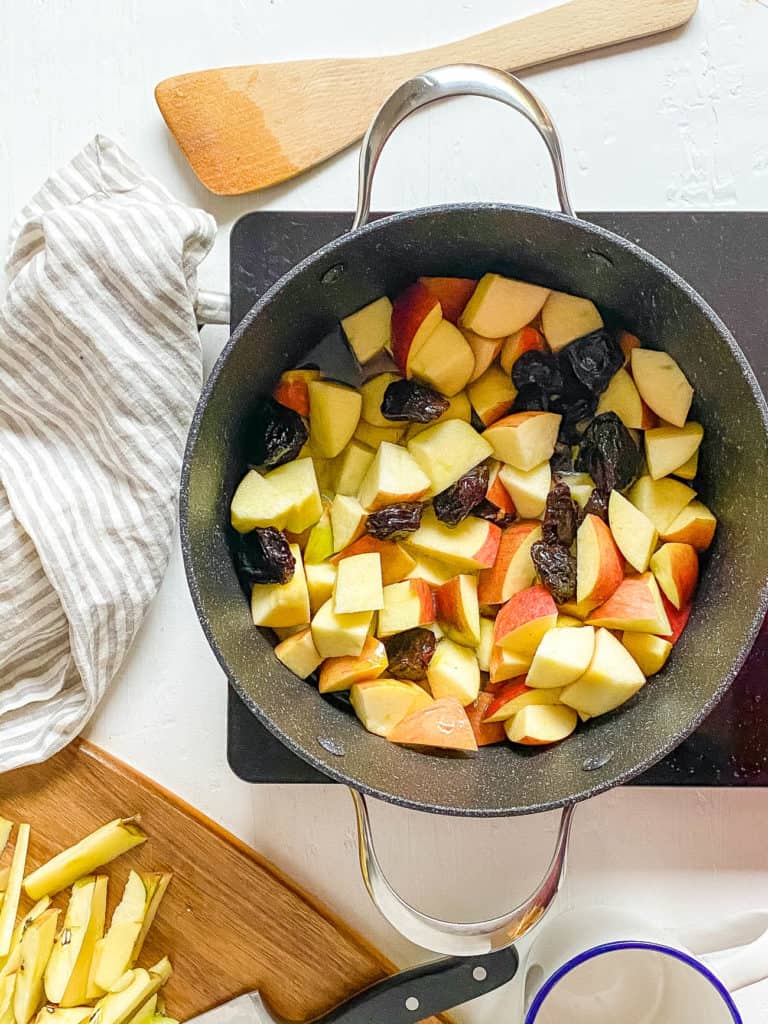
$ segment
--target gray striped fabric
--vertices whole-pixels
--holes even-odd
[[[164,573],[173,532],[180,463],[188,425],[201,385],[201,355],[195,316],[196,268],[213,243],[216,225],[208,213],[183,206],[110,141],[99,136],[69,164],[50,178],[20,214],[11,230],[7,293],[0,314],[0,771],[47,758],[77,734],[92,713],[124,657]]]

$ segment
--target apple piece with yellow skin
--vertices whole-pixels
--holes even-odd
[[[485,338],[463,327],[462,332],[472,351],[475,363],[473,371],[469,382],[470,384],[480,378],[493,363],[500,352],[503,344],[503,339],[491,339]]]
[[[559,613],[556,623],[556,628],[570,628],[581,627],[583,624],[582,620],[572,615]]]
[[[547,412],[528,411],[511,414],[493,423],[483,434],[485,441],[492,446],[494,457],[521,470],[530,470],[552,457],[562,416]]]
[[[382,296],[341,320],[341,325],[348,342],[358,361],[363,364],[369,361],[391,344],[392,303],[387,296]]]
[[[446,637],[440,639],[427,669],[427,677],[432,695],[437,699],[444,697],[454,697],[465,707],[477,698],[480,688],[480,671],[474,651]]]
[[[427,625],[435,620],[434,598],[430,586],[424,580],[410,579],[383,588],[383,605],[378,617],[377,636],[386,637],[419,626]]]
[[[13,1000],[14,1017],[17,1024],[27,1024],[36,1013],[43,999],[43,975],[54,945],[59,914],[58,910],[51,909],[46,911],[28,927],[21,941],[19,966],[17,971]]]
[[[358,497],[360,503],[367,511],[372,512],[394,503],[420,500],[430,489],[430,479],[422,470],[417,462],[407,450],[396,445],[382,442],[360,486]]]
[[[677,542],[666,542],[657,550],[650,560],[650,566],[660,588],[668,599],[678,610],[691,601],[698,580],[699,564],[697,552],[691,545]]]
[[[357,498],[351,496],[336,494],[330,508],[330,518],[332,530],[334,554],[346,548],[363,535],[367,521],[368,513]]]
[[[388,427],[394,424],[407,426],[407,421],[389,420],[382,415],[381,408],[385,392],[390,384],[403,379],[400,374],[392,372],[383,372],[367,380],[360,389],[362,398],[361,419],[371,425],[379,427]]]
[[[577,588],[576,603],[582,607],[591,603],[593,608],[605,602],[618,587],[623,580],[623,560],[608,526],[595,514],[587,514],[577,532]]]
[[[251,612],[253,623],[257,626],[280,627],[299,625],[309,621],[310,615],[309,595],[301,553],[298,545],[290,544],[289,548],[295,560],[295,567],[293,577],[286,584],[254,584],[251,591]]]
[[[595,606],[589,601],[585,601],[581,603],[574,601],[559,604],[559,613],[574,619],[581,625]]]
[[[349,614],[358,612],[377,611],[384,605],[380,554],[375,552],[354,555],[344,559],[338,563],[333,593],[334,610],[335,614]]]
[[[429,494],[435,495],[448,488],[467,472],[491,455],[491,447],[471,425],[461,420],[447,420],[430,427],[408,442],[408,451],[429,481]]]
[[[402,745],[453,750],[465,752],[476,752],[477,744],[469,719],[462,705],[454,697],[445,697],[434,701],[424,708],[412,712],[397,724],[387,736],[388,741]]]
[[[540,517],[545,511],[546,501],[551,485],[551,470],[549,462],[544,462],[528,471],[518,469],[510,465],[504,465],[500,471],[499,477],[511,498],[519,515],[529,519]]]
[[[515,332],[533,320],[542,308],[549,294],[549,289],[526,282],[504,277],[498,274],[488,273],[480,279],[461,316],[461,325],[470,330],[487,338],[503,338]]]
[[[454,528],[448,527],[437,519],[430,507],[424,512],[419,529],[409,535],[403,543],[411,551],[437,560],[451,566],[457,571],[474,571],[492,566],[495,562],[501,537],[501,531],[495,524],[470,516]]]
[[[517,390],[510,377],[501,370],[498,366],[492,365],[477,379],[468,385],[467,391],[471,404],[479,418],[486,427],[500,419],[508,412],[517,394]]]
[[[563,740],[574,732],[578,720],[577,713],[570,708],[558,705],[528,705],[505,723],[505,733],[508,740],[516,744],[534,746],[554,744]]]
[[[594,628],[581,625],[577,628],[552,628],[545,634],[536,650],[525,683],[532,688],[549,688],[565,686],[577,680],[586,670],[592,658],[595,643]]]
[[[357,495],[365,475],[374,459],[374,451],[354,438],[332,463],[331,485],[334,493],[352,496]]]
[[[353,438],[374,451],[384,442],[396,444],[402,439],[406,431],[405,425],[393,425],[389,427],[375,427],[360,419]]]
[[[621,553],[630,565],[639,573],[647,570],[658,541],[658,533],[652,521],[618,491],[613,490],[609,498],[608,509],[610,530]]]
[[[362,681],[375,679],[381,676],[388,666],[388,660],[385,646],[376,637],[368,636],[360,654],[356,657],[347,656],[327,659],[322,663],[319,674],[319,693],[337,692],[347,690],[354,684]]]
[[[330,562],[306,563],[304,567],[309,597],[310,613],[314,614],[320,606],[332,597],[336,576],[336,565]]]
[[[607,629],[597,629],[593,657],[588,668],[581,678],[561,691],[560,701],[586,716],[593,717],[604,714],[618,707],[632,697],[645,684],[645,676],[630,654],[616,637]]]
[[[397,542],[385,540],[380,540],[369,535],[363,535],[347,547],[332,556],[331,563],[336,564],[346,558],[359,554],[374,552],[380,554],[382,581],[384,586],[403,580],[411,574],[417,565],[416,560]]]
[[[670,635],[671,629],[664,607],[658,585],[652,573],[647,573],[625,577],[609,599],[593,611],[587,620],[587,624],[618,630]]]
[[[449,397],[458,393],[468,384],[474,369],[474,355],[472,350],[459,329],[447,320],[441,320],[423,343],[410,349],[405,373],[408,378],[417,378]]]
[[[627,498],[651,520],[662,538],[675,519],[696,496],[696,492],[681,481],[668,478],[653,480],[648,474],[640,477],[628,492]]]
[[[448,408],[439,418],[428,423],[411,423],[408,428],[405,437],[406,444],[413,438],[434,426],[447,420],[461,420],[469,424],[472,417],[472,411],[466,391],[462,391],[448,399],[449,404]]]
[[[477,280],[457,277],[421,277],[417,280],[439,300],[443,317],[455,325],[458,321],[477,284]]]
[[[690,422],[681,428],[665,425],[646,431],[644,437],[646,463],[651,477],[655,480],[676,472],[696,454],[702,441],[704,432],[702,424]]]
[[[354,683],[350,689],[350,700],[356,715],[366,729],[376,735],[386,737],[400,721],[418,707],[423,707],[423,701],[431,702],[429,695],[420,688],[413,688],[411,684],[390,678],[380,678]],[[421,691],[422,697],[417,693],[417,689]]]
[[[482,672],[490,672],[490,667],[493,645],[494,619],[481,616],[480,621],[479,635],[480,637],[476,652],[479,666]]]
[[[478,583],[475,575],[459,574],[437,588],[434,593],[436,614],[436,618],[447,637],[459,644],[476,648],[480,642],[480,620],[478,598]]]
[[[350,656],[355,657],[360,655],[368,635],[373,618],[373,611],[368,611],[346,614],[336,614],[333,609],[333,599],[329,599],[317,611],[311,621],[312,637],[318,654],[323,658]]]
[[[409,356],[424,343],[443,318],[441,305],[436,295],[420,282],[416,282],[398,295],[393,304],[391,320],[391,345],[393,359],[399,371],[405,375]]]
[[[419,554],[415,560],[412,570],[407,574],[407,578],[422,579],[434,588],[440,587],[454,578],[457,570],[452,566],[424,555]]]
[[[586,473],[570,473],[561,475],[562,480],[568,487],[572,499],[578,504],[581,509],[584,509],[595,487],[594,481],[590,475]]]
[[[305,370],[291,370],[283,373],[273,391],[273,396],[276,401],[285,406],[292,409],[304,418],[309,418],[309,403],[308,382],[321,379],[321,374],[320,370],[307,369]]]
[[[519,357],[527,351],[546,351],[547,346],[543,336],[536,328],[529,325],[523,327],[504,340],[500,355],[500,365],[505,373],[510,374],[514,365]]]
[[[490,745],[501,742],[505,739],[504,725],[500,722],[494,723],[484,721],[489,706],[493,700],[493,693],[486,691],[481,691],[476,699],[464,709],[469,721],[478,747]]]
[[[329,510],[330,504],[324,510],[316,524],[311,528],[303,554],[305,565],[322,563],[333,553],[333,534]]]
[[[709,547],[713,539],[717,523],[716,517],[701,501],[691,501],[670,523],[666,528],[660,531],[662,540],[670,542],[688,543],[698,551],[704,551]]]
[[[230,508],[230,518],[232,527],[240,533],[248,533],[254,529],[272,526],[280,530],[284,527],[290,504],[290,496],[285,492],[275,487],[263,476],[255,470],[249,470],[241,480],[233,496]]]
[[[673,357],[666,352],[641,348],[634,348],[631,353],[631,365],[633,378],[642,398],[651,409],[662,419],[673,426],[684,427],[687,419],[693,397],[693,389],[683,372]]]
[[[603,320],[597,308],[591,300],[559,291],[551,291],[541,311],[542,331],[552,351],[557,352],[573,341],[604,327]]]
[[[308,628],[280,642],[274,649],[275,656],[291,671],[300,678],[305,679],[315,671],[323,660],[316,649],[312,637],[311,630]]]
[[[691,457],[682,465],[675,470],[674,475],[681,479],[688,481],[694,480],[698,472],[699,450],[698,448]]]
[[[284,529],[299,534],[319,521],[323,511],[323,507],[313,461],[310,457],[286,463],[266,474],[265,481],[287,498],[287,509],[284,519]]]
[[[513,517],[517,516],[517,511],[510,495],[500,478],[499,474],[503,464],[491,459],[489,475],[489,483],[486,495],[486,499],[496,506],[503,514]]]
[[[90,998],[89,985],[89,974],[96,951],[104,933],[108,877],[104,876],[86,876],[74,883],[61,932],[56,939],[44,972],[44,987],[46,1000],[67,1007],[78,1006]],[[128,958],[132,954],[138,934],[138,930],[131,938]],[[139,878],[142,896],[141,909],[143,915],[146,895],[143,884]],[[62,938],[66,933],[68,940],[65,945]],[[131,963],[126,962],[125,970]]]
[[[492,567],[481,571],[479,578],[478,591],[479,601],[485,605],[500,604],[508,600],[515,594],[529,587],[535,578],[536,570],[531,557],[531,549],[534,543],[541,538],[541,525],[537,522],[518,522],[504,530],[501,537],[496,558]]]
[[[490,683],[494,686],[507,680],[519,678],[523,682],[532,660],[532,653],[523,654],[509,651],[497,646],[493,646],[491,652],[489,666]]]
[[[535,705],[557,704],[559,700],[560,689],[536,689],[528,687],[521,676],[503,684],[494,694],[486,715],[485,721],[489,723],[506,721],[526,706]]]
[[[339,454],[349,442],[354,434],[359,422],[362,404],[360,392],[348,386],[329,381],[311,381],[308,385],[310,408],[310,441],[313,449],[320,457],[333,458]]]
[[[640,341],[636,336],[625,330],[621,330],[618,334],[617,339],[619,345],[624,356],[624,366],[627,367],[631,362],[631,354],[634,349],[641,347]]]
[[[643,401],[631,376],[626,369],[620,369],[611,379],[606,389],[600,396],[596,411],[596,416],[608,412],[614,412],[621,420],[627,428],[647,430],[656,426],[657,420],[655,416]]]
[[[654,675],[663,668],[672,650],[672,643],[668,640],[652,634],[627,632],[622,634],[622,643],[646,677]]]
[[[558,612],[554,601],[548,590],[539,584],[528,588],[512,596],[502,607],[497,615],[494,632],[494,643],[505,650],[515,653],[532,656],[545,633],[555,625]]]

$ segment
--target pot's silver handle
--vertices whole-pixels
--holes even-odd
[[[484,97],[502,102],[519,112],[532,123],[546,144],[554,171],[561,212],[575,217],[568,192],[561,146],[557,131],[546,108],[515,76],[497,69],[471,64],[448,65],[425,72],[405,82],[394,91],[377,112],[364,137],[359,160],[358,199],[352,230],[368,222],[373,175],[385,143],[399,124],[415,111],[431,103],[449,97],[469,95]]]
[[[439,953],[457,956],[474,956],[505,948],[518,940],[542,919],[557,894],[564,872],[571,826],[575,804],[563,807],[555,850],[549,866],[535,891],[515,908],[497,918],[473,923],[453,923],[428,916],[410,905],[395,891],[385,875],[378,860],[365,796],[354,789],[349,789],[355,806],[361,871],[369,895],[380,912],[399,933],[421,947]]]
[[[198,290],[195,305],[195,314],[199,325],[216,324],[230,325],[230,297],[228,293],[202,290]]]

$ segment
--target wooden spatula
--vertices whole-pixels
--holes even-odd
[[[428,49],[382,58],[305,60],[207,70],[168,78],[156,87],[155,96],[164,119],[201,182],[216,195],[236,195],[279,183],[330,157],[360,138],[379,105],[400,82],[419,72],[447,63],[474,62],[514,70],[669,30],[685,23],[694,13],[698,0],[571,0],[565,4],[462,40]]]

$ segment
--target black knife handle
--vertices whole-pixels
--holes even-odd
[[[516,950],[511,946],[493,953],[474,957],[457,957],[445,958],[401,972],[370,987],[315,1021],[312,1024],[413,1024],[494,990],[512,979],[517,971],[519,959]]]

